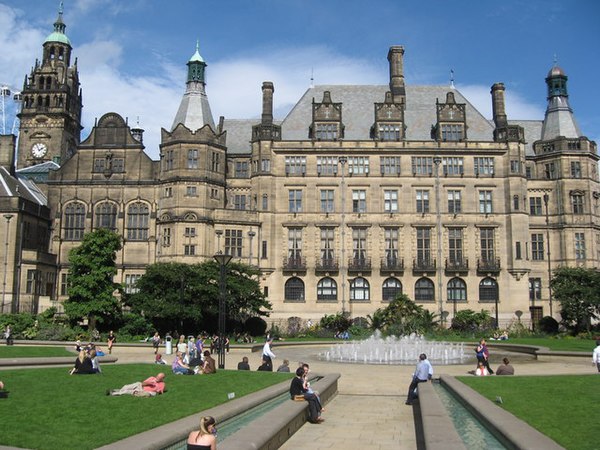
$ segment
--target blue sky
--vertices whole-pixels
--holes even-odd
[[[596,0],[471,0],[430,0],[426,1],[390,0],[202,0],[64,0],[64,19],[78,62],[83,93],[83,139],[87,136],[96,118],[113,110],[144,128],[147,153],[156,160],[161,126],[169,129],[185,87],[186,64],[199,40],[201,54],[207,62],[207,91],[215,121],[223,114],[228,119],[261,117],[261,82],[267,80],[275,82],[275,117],[282,119],[310,85],[311,73],[315,84],[388,84],[387,50],[392,44],[405,46],[405,76],[407,84],[449,84],[450,70],[454,70],[456,87],[487,117],[491,117],[490,86],[496,82],[505,82],[509,119],[542,119],[546,104],[545,76],[556,58],[569,77],[570,102],[583,134],[600,141],[599,75],[600,71],[600,3]],[[19,90],[36,59],[41,57],[43,40],[52,31],[59,5],[59,0],[0,0],[0,83]],[[7,117],[8,129],[13,118]]]

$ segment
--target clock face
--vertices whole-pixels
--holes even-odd
[[[41,143],[37,143],[32,146],[31,153],[33,157],[37,158],[41,158],[45,156],[48,150],[47,146],[45,144]]]

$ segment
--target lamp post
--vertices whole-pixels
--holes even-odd
[[[435,175],[436,217],[437,239],[437,264],[436,269],[438,281],[439,312],[443,324],[445,327],[445,317],[444,312],[442,290],[443,292],[442,265],[442,227],[441,214],[440,179],[439,170],[442,160],[440,156],[436,156],[432,159],[435,165]]]
[[[551,257],[550,242],[549,219],[549,195],[544,192],[543,199],[545,206],[546,237],[547,245],[547,259],[548,269],[547,267],[548,275],[548,284],[549,304],[550,316],[553,316],[552,294],[551,281]]]
[[[11,214],[5,214],[4,217],[6,220],[5,246],[4,253],[4,272],[3,279],[2,302],[2,306],[1,311],[3,314],[4,309],[6,294],[6,290],[8,267],[8,261],[9,239],[9,231],[10,221],[14,215]]]
[[[253,256],[253,239],[256,235],[256,233],[251,228],[249,232],[248,231],[249,241],[249,250],[248,263],[251,267],[252,264]]]
[[[219,345],[217,349],[218,353],[218,365],[219,369],[225,369],[225,345],[226,323],[226,308],[225,304],[226,298],[226,267],[232,258],[233,257],[220,251],[213,256],[215,260],[219,265],[220,270],[219,287],[220,294],[219,298],[218,321],[218,325]]]
[[[340,274],[341,278],[342,310],[342,315],[346,316],[345,294],[346,282],[346,255],[345,251],[346,247],[345,238],[346,233],[345,226],[345,165],[348,159],[344,156],[340,156],[338,160],[341,165],[341,251]]]

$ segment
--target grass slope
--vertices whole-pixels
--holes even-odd
[[[237,398],[291,378],[290,374],[238,371],[219,371],[214,375],[181,376],[172,375],[166,366],[133,364],[127,365],[102,366],[103,373],[99,375],[67,375],[68,368],[51,368],[1,371],[0,375],[10,393],[9,399],[0,399],[0,416],[2,420],[1,445],[40,449],[63,449],[67,448],[92,449],[204,410],[228,401],[227,394],[233,391]],[[167,391],[164,395],[151,398],[140,398],[129,396],[113,397],[105,395],[105,391],[155,375],[160,370],[165,370]]]
[[[600,414],[600,391],[597,386],[600,381],[599,375],[557,375],[555,376],[498,377],[459,377],[458,379],[492,401],[498,396],[502,397],[503,402],[500,406],[568,449],[573,450],[589,450],[598,449],[597,425]]]
[[[11,346],[0,346],[0,358],[17,358],[40,357],[65,357],[69,356],[75,359],[76,355],[74,351],[68,351],[65,347],[37,346],[30,346],[15,345]]]

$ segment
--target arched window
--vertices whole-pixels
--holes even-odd
[[[294,277],[287,280],[285,284],[285,300],[290,301],[303,302],[305,299],[305,290],[304,283],[299,277]]]
[[[402,285],[400,281],[396,278],[390,277],[384,281],[382,288],[382,301],[386,301],[388,302],[394,300],[398,295],[402,293]]]
[[[365,278],[359,277],[351,281],[350,286],[350,301],[370,301],[370,289],[369,282]]]
[[[467,296],[466,283],[462,279],[458,278],[453,278],[448,282],[447,287],[447,302],[464,302],[467,300]]]
[[[85,227],[85,205],[80,202],[72,202],[67,205],[65,209],[65,221],[64,225],[65,235],[65,240],[80,240],[83,238]]]
[[[128,206],[127,225],[127,239],[137,241],[148,239],[149,219],[149,208],[147,204],[142,202],[135,202]]]
[[[337,301],[337,283],[331,278],[327,277],[320,280],[317,285],[317,301],[333,302]]]
[[[482,279],[479,285],[479,302],[494,302],[498,300],[498,283],[493,279],[488,277],[483,279]]]
[[[415,284],[415,301],[431,302],[435,300],[435,294],[434,283],[430,279],[426,278],[420,278]]]
[[[96,207],[95,213],[96,215],[95,228],[106,228],[114,231],[116,229],[116,225],[117,209],[115,204],[106,201],[99,204]]]

